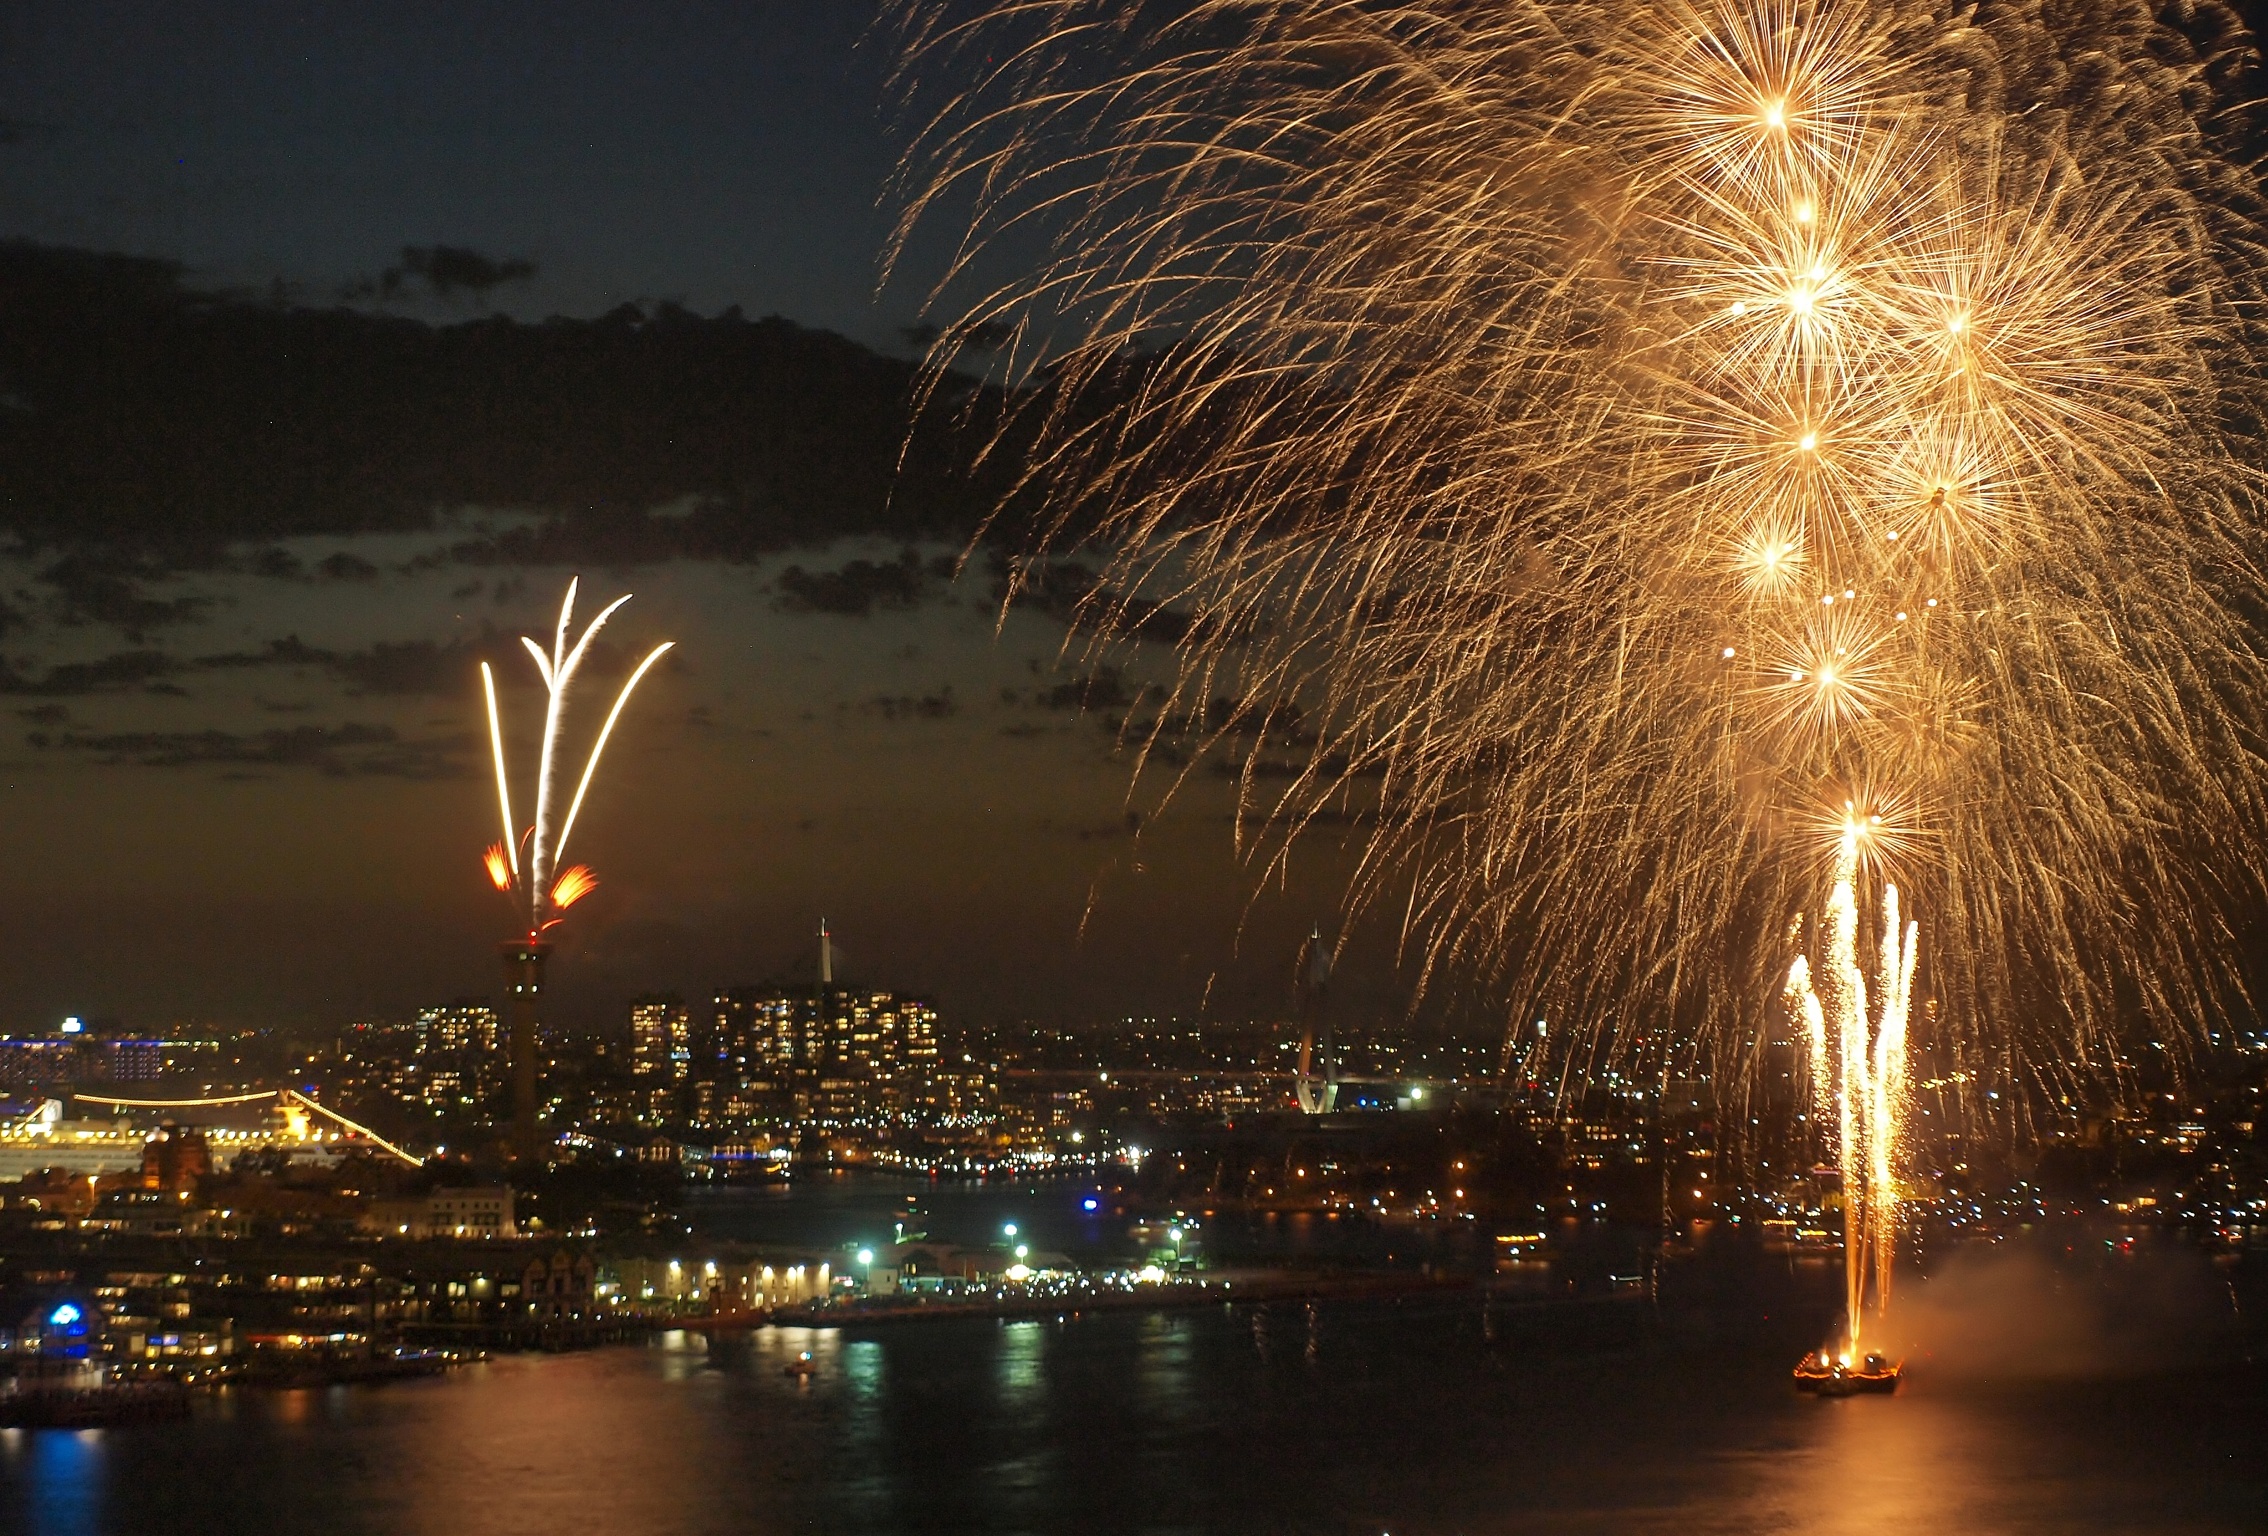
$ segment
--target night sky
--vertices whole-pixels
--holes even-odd
[[[316,303],[385,268],[403,245],[451,244],[540,263],[537,280],[494,295],[497,308],[525,316],[596,313],[624,301],[673,299],[705,314],[733,303],[874,342],[892,341],[915,307],[910,296],[875,307],[876,252],[889,221],[877,204],[897,142],[885,126],[886,39],[861,48],[876,8],[859,0],[444,3],[365,4],[34,3],[8,6],[0,27],[0,114],[14,126],[0,189],[0,234],[55,244],[178,258],[210,280],[264,286],[280,276]]]
[[[570,574],[594,600],[635,591],[597,672],[662,636],[681,647],[635,703],[576,840],[603,882],[562,931],[554,1014],[565,1024],[605,1025],[638,990],[705,991],[808,967],[809,931],[829,919],[851,980],[932,991],[951,1017],[1083,1020],[1139,1012],[1283,1015],[1307,928],[1333,928],[1343,855],[1320,846],[1265,892],[1234,850],[1226,780],[1202,770],[1161,818],[1155,780],[1135,790],[1112,730],[1155,655],[1114,680],[1049,611],[999,613],[987,549],[954,581],[981,498],[923,497],[891,483],[903,421],[873,408],[847,436],[830,424],[903,377],[914,290],[873,295],[892,145],[867,9],[854,2],[554,4],[25,4],[0,20],[0,240],[160,259],[181,269],[13,260],[0,304],[0,791],[0,1029],[38,1028],[71,1011],[157,1028],[193,1023],[334,1026],[496,988],[494,948],[512,922],[476,864],[494,821],[474,662],[499,657],[524,745],[540,707],[513,635],[545,632]],[[535,264],[532,278],[438,284],[402,251],[439,245]],[[1403,996],[1379,931],[1344,973],[1350,1011],[1393,1012]],[[787,357],[763,390],[709,384],[757,352]],[[809,330],[705,321],[731,306]],[[608,690],[593,686],[578,720],[593,730]]]

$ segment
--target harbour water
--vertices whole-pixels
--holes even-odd
[[[1791,1393],[1784,1354],[1485,1339],[1475,1308],[1390,1306],[1251,1317],[1228,1312],[904,1328],[871,1335],[779,1330],[712,1347],[680,1334],[643,1348],[500,1359],[444,1381],[236,1397],[184,1424],[95,1432],[7,1432],[0,1444],[0,1525],[40,1536],[151,1533],[644,1533],[859,1532],[1429,1533],[1596,1532],[2238,1532],[2268,1529],[2268,1372],[2242,1365],[2173,1376],[1947,1382],[1920,1371],[1897,1398],[1817,1402]],[[807,1381],[780,1368],[807,1347],[819,1368]]]
[[[689,1333],[584,1354],[502,1357],[440,1380],[269,1393],[233,1391],[201,1405],[192,1422],[93,1432],[0,1431],[0,1529],[54,1536],[576,1533],[1211,1533],[1352,1536],[1511,1533],[2230,1533],[2268,1530],[2268,1368],[2239,1349],[2176,1354],[2074,1347],[2100,1331],[2099,1315],[2067,1308],[2060,1336],[2041,1274],[2009,1268],[1939,1295],[1935,1326],[1951,1340],[1959,1317],[1999,1310],[2037,1325],[2006,1349],[1943,1350],[1918,1360],[1899,1396],[1823,1402],[1794,1394],[1786,1373],[1814,1322],[1727,1307],[1719,1327],[1706,1307],[1666,1321],[1642,1297],[1547,1307],[1434,1296],[1401,1301],[926,1323],[861,1331],[771,1329],[711,1343]],[[710,1219],[810,1241],[853,1241],[903,1201],[887,1186],[848,1186],[710,1212]],[[1052,1244],[1076,1237],[1076,1191],[976,1193],[933,1210],[932,1226],[964,1222],[972,1235],[1017,1211]],[[2209,1288],[2166,1292],[2181,1309],[2210,1303]],[[806,1349],[817,1367],[807,1379],[782,1368]]]

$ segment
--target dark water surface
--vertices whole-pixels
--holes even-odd
[[[442,1381],[229,1398],[188,1424],[103,1432],[0,1432],[0,1526],[50,1536],[102,1533],[503,1533],[1026,1532],[1423,1533],[1558,1532],[2174,1533],[2268,1531],[2268,1370],[2236,1360],[2200,1373],[2032,1381],[1916,1375],[1898,1398],[1819,1402],[1792,1394],[1777,1344],[1708,1349],[1649,1343],[1638,1307],[1484,1316],[1475,1304],[1415,1303],[1052,1320],[921,1324],[865,1336],[778,1329],[708,1349],[688,1336],[584,1355],[504,1358]],[[782,1374],[781,1364],[808,1347],[821,1365],[808,1384]]]

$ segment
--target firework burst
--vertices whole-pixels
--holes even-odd
[[[491,883],[523,912],[530,944],[560,920],[560,915],[595,888],[598,881],[586,865],[560,866],[562,856],[609,739],[636,686],[674,642],[659,644],[640,661],[620,690],[596,738],[563,819],[556,815],[556,763],[570,686],[606,620],[631,599],[625,594],[599,613],[570,645],[569,638],[579,581],[570,580],[549,652],[528,636],[520,641],[533,659],[546,689],[547,705],[539,757],[533,820],[524,830],[516,828],[493,668],[484,660],[481,669],[503,838],[486,849],[481,860]]]
[[[925,6],[911,28],[909,81],[963,47],[981,76],[917,141],[906,227],[943,210],[972,230],[945,282],[968,301],[939,354],[1008,328],[1012,440],[1029,454],[1042,546],[1089,537],[1112,564],[1087,626],[1108,635],[1151,599],[1190,615],[1176,719],[1228,688],[1246,720],[1295,703],[1314,746],[1303,773],[1241,784],[1264,858],[1320,813],[1355,807],[1374,829],[1351,900],[1396,892],[1419,951],[1493,964],[1513,1017],[1587,1019],[1610,1051],[1655,1024],[1744,1060],[1772,1009],[1789,916],[1846,887],[1843,818],[1868,829],[1853,857],[1930,916],[1932,986],[1968,1082],[2101,1069],[2122,1019],[2178,1034],[2237,983],[2227,916],[2253,890],[2262,817],[2255,725],[2268,683],[2246,614],[2261,610],[2254,481],[2236,450],[2261,410],[2249,316],[2262,311],[2251,189],[2213,139],[2248,44],[2231,15],[2201,7],[2177,29],[2143,4],[2086,0],[2066,14],[1941,12],[1915,3],[1233,0],[1124,7],[1111,0],[1028,0],[973,17]],[[1051,255],[986,292],[993,242]]]

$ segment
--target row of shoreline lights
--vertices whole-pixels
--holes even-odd
[[[1006,1278],[1019,1282],[1029,1279],[1034,1272],[1025,1261],[1030,1255],[1029,1244],[1015,1241],[1020,1235],[1019,1224],[1007,1221],[1002,1228],[1003,1236],[1013,1244],[1014,1255],[1018,1262],[1005,1271]],[[862,1246],[855,1251],[856,1262],[863,1268],[871,1270],[877,1256],[871,1247]],[[1165,1273],[1160,1266],[1146,1265],[1138,1273],[1138,1279],[1147,1282],[1161,1281]],[[1168,1235],[1178,1254],[1180,1244],[1184,1236],[1182,1227],[1177,1224],[1168,1227]],[[1083,1209],[1091,1212],[1099,1207],[1099,1199],[1088,1197],[1082,1201]]]

